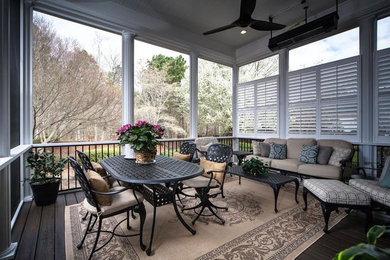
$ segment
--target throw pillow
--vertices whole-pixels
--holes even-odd
[[[269,158],[274,159],[286,159],[287,149],[287,145],[285,144],[279,144],[271,142],[270,145],[270,149]]]
[[[386,167],[388,168],[383,168],[381,176],[381,181],[380,179],[379,185],[384,188],[389,188],[390,190],[390,167]],[[383,179],[382,177],[383,174]]]
[[[331,165],[340,167],[341,166],[340,161],[347,159],[350,154],[351,154],[351,150],[349,149],[342,148],[338,147],[335,147],[334,146],[333,151],[328,164]]]
[[[107,183],[97,172],[90,170],[89,170],[86,175],[87,178],[89,182],[91,189],[101,192],[109,192],[109,187]],[[110,195],[107,195],[95,194],[95,197],[100,206],[110,206],[111,204],[111,199],[112,199]]]
[[[269,157],[270,151],[270,145],[271,144],[262,142],[259,144],[260,148],[260,155],[263,157]]]
[[[302,147],[301,154],[298,160],[305,163],[316,164],[317,160],[318,150],[318,145],[311,146],[307,145],[303,145]]]
[[[317,163],[323,165],[327,165],[331,156],[332,152],[333,152],[333,148],[328,146],[319,146],[318,154],[317,159]]]
[[[99,163],[95,162],[91,162],[92,165],[95,171],[96,172],[101,176],[103,177],[108,175],[106,171]],[[108,187],[112,187],[112,184],[116,181],[113,178],[109,177],[108,178],[104,178],[104,179],[107,183],[110,186]]]
[[[182,154],[178,152],[174,152],[173,157],[174,158],[180,160],[186,161],[190,161],[191,157],[190,159],[190,154]]]
[[[210,175],[206,173],[213,170],[218,171],[224,171],[226,167],[226,163],[213,162],[205,159],[201,157],[200,162],[200,166],[203,167],[204,171],[203,176],[209,178],[210,178]],[[223,180],[224,174],[223,172],[213,172],[213,178],[220,184],[222,184]]]
[[[252,143],[253,155],[257,155],[260,156],[261,154],[260,146],[261,142],[256,141],[252,141]]]

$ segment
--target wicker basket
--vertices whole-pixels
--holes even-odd
[[[135,151],[136,163],[150,163],[154,162],[156,154],[145,152]]]

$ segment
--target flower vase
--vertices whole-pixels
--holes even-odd
[[[155,155],[157,154],[147,152],[135,151],[136,163],[144,164],[148,164],[156,162],[155,161]]]
[[[124,148],[125,156],[124,158],[127,159],[133,159],[137,158],[135,156],[134,150],[132,149],[130,144],[125,144]]]

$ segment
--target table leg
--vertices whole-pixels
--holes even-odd
[[[173,194],[172,199],[173,197],[173,206],[177,216],[180,221],[184,227],[185,227],[194,235],[196,234],[196,230],[192,229],[184,220],[180,214],[180,213],[178,209],[175,197],[176,191],[177,193],[178,182],[175,182],[173,186]]]
[[[297,204],[300,202],[297,200],[297,196],[299,187],[299,181],[295,179],[294,181],[295,183],[296,188],[295,191],[295,199]]]
[[[154,234],[155,223],[156,213],[156,207],[157,206],[153,205],[153,214],[152,225],[152,229],[150,239],[149,246],[146,251],[147,255],[150,256],[152,252],[152,245]],[[155,199],[156,195],[155,192],[155,188],[153,185],[153,196]]]
[[[275,199],[274,206],[274,210],[276,214],[278,212],[277,205],[277,201],[280,188],[280,185],[276,184],[271,184],[272,189],[273,187],[274,195],[274,201]]]

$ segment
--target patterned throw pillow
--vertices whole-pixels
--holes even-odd
[[[305,163],[316,164],[317,160],[318,150],[319,146],[317,145],[311,146],[307,145],[303,145],[302,147],[301,154],[298,160]]]
[[[350,154],[351,154],[351,150],[350,149],[340,148],[338,147],[334,147],[333,150],[333,152],[329,160],[329,165],[332,165],[340,167],[341,166],[340,161],[347,159]]]
[[[285,144],[279,144],[271,142],[270,145],[270,151],[269,158],[274,159],[286,159],[287,151],[287,145]]]

